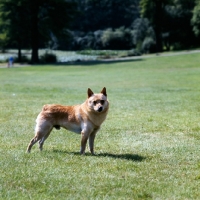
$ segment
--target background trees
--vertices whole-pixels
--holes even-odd
[[[0,45],[2,49],[9,48],[17,48],[20,61],[22,48],[32,48],[32,63],[39,62],[38,49],[46,47],[68,50],[93,49],[136,49],[141,52],[159,52],[164,50],[194,48],[199,46],[200,36],[200,0],[117,0],[30,0],[0,0]]]
[[[179,49],[194,48],[197,43],[197,39],[194,34],[191,23],[192,13],[195,5],[195,1],[187,0],[174,0],[169,6],[169,4],[165,6],[165,15],[166,15],[163,22],[165,25],[163,28],[163,34],[165,34],[163,37],[165,47],[166,46],[173,46],[174,49]]]
[[[164,14],[164,7],[168,1],[169,0],[162,0],[164,1],[158,0],[142,0],[140,1],[141,11],[141,16],[149,19],[151,23],[154,27],[156,38],[156,51],[158,52],[162,51],[162,38],[161,33],[162,35],[162,22]]]
[[[166,50],[170,50],[171,47],[175,49],[189,48],[195,45],[196,39],[192,30],[191,22],[192,14],[195,4],[195,0],[141,0],[140,3],[141,9],[141,13],[142,17],[145,17],[149,19],[155,31],[156,35],[156,42],[157,52],[162,51],[164,47]]]
[[[196,34],[195,36],[194,32],[198,32],[200,23],[198,22],[199,14],[199,0],[197,0],[195,5],[195,0],[123,0],[125,1],[119,0],[116,1],[112,0],[104,0],[100,1],[94,0],[77,0],[80,14],[76,19],[73,26],[73,32],[74,42],[71,48],[76,49],[83,49],[87,48],[96,49],[103,49],[107,48],[116,49],[138,48],[139,51],[146,52],[160,52],[164,50],[168,50],[185,49],[198,47],[200,43],[199,41],[200,35]],[[148,28],[146,28],[146,36],[141,39],[140,34],[144,35],[144,28],[148,23]],[[116,34],[124,28],[123,34]],[[129,35],[125,34],[131,31],[131,41]],[[114,41],[119,45],[111,45]],[[122,35],[126,35],[127,36],[123,39]],[[130,45],[124,45],[128,43]]]
[[[29,32],[28,14],[27,9],[23,9],[27,7],[27,1],[23,0],[19,1],[20,0],[11,0],[9,1],[5,0],[1,0],[0,3],[0,22],[1,32],[4,36],[4,39],[1,44],[3,48],[12,46],[18,49],[18,56],[20,60],[21,58],[21,48],[28,47],[27,44],[29,44],[30,37]]]
[[[102,29],[111,28],[118,28],[122,26],[128,27],[132,23],[134,19],[139,17],[140,16],[139,9],[139,0],[85,0],[75,0],[77,3],[77,9],[79,10],[79,14],[75,20],[74,23],[73,29],[86,32],[90,31],[94,31]]]
[[[194,7],[192,19],[193,30],[196,36],[199,36],[200,34],[200,1],[196,1],[196,6]]]
[[[2,31],[6,36],[4,41],[4,45],[12,46],[13,45],[17,47],[19,51],[19,59],[20,57],[20,51],[21,47],[30,48],[32,49],[32,54],[31,59],[32,63],[36,63],[39,61],[38,52],[39,47],[44,46],[45,43],[51,39],[53,35],[59,36],[66,33],[65,30],[68,26],[71,21],[73,16],[75,12],[75,4],[71,2],[63,0],[36,0],[32,1],[28,0],[0,0],[0,14]]]

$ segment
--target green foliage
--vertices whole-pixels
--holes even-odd
[[[125,49],[130,49],[132,45],[132,39],[131,30],[124,27],[120,27],[120,28],[114,30],[110,29],[110,28],[104,31],[102,35],[102,43],[104,48],[107,49],[112,49],[116,50]]]
[[[196,8],[194,0],[100,0],[75,0],[71,1],[61,0],[37,0],[33,1],[27,0],[0,0],[0,45],[2,49],[8,48],[17,48],[19,52],[19,60],[20,58],[20,52],[22,48],[32,49],[32,61],[39,62],[38,48],[44,48],[68,50],[98,49],[136,49],[142,52],[152,52],[165,50],[194,48],[199,46],[199,1],[196,1]],[[133,29],[132,25],[136,20],[139,25]],[[148,18],[148,23],[144,21]]]
[[[147,0],[141,0],[140,2],[141,12],[141,16],[145,18],[148,18],[152,25],[155,31],[156,45],[156,50],[157,52],[161,52],[163,50],[162,47],[162,29],[161,31],[162,24],[163,12],[163,8],[165,4],[165,1],[157,0],[151,0],[153,1]]]
[[[22,57],[21,55],[20,61],[18,57],[15,58],[14,62],[17,63],[30,63],[31,62],[30,58],[24,55]]]
[[[0,199],[42,199],[46,200],[87,199],[125,199],[130,200],[163,199],[191,199],[195,200],[199,199],[200,157],[199,151],[200,141],[199,133],[200,129],[200,104],[200,84],[199,80],[200,74],[200,53],[197,54],[148,58],[133,61],[107,62],[70,65],[26,67],[4,69],[0,68],[0,119],[1,123],[0,130]],[[103,86],[106,86],[110,105],[110,110],[107,118],[95,140],[96,157],[87,152],[85,156],[79,156],[80,140],[80,135],[74,134],[62,129],[58,131],[54,130],[45,143],[43,152],[39,152],[37,144],[29,155],[25,153],[26,147],[33,136],[35,120],[43,105],[49,103],[57,103],[67,105],[72,105],[82,103],[86,97],[87,88],[90,87],[96,92],[100,91]]]
[[[71,48],[75,50],[92,49],[102,49],[102,43],[101,39],[103,32],[102,30],[97,30],[97,31],[85,33],[84,32],[76,31],[72,32],[72,37],[73,43]]]
[[[57,58],[55,54],[46,52],[46,53],[41,56],[40,59],[41,63],[56,63],[57,62]]]
[[[166,26],[163,26],[163,32],[165,36],[163,39],[164,39],[164,45],[168,48],[166,49],[170,49],[170,47],[173,47],[173,49],[183,49],[193,47],[198,43],[196,39],[192,30],[191,21],[192,15],[192,11],[194,7],[194,1],[186,0],[176,0],[174,4],[165,6],[165,17],[163,23]],[[190,38],[190,40],[187,39]]]
[[[10,46],[11,45],[15,44],[19,51],[24,47],[31,47],[32,51],[32,57],[31,59],[33,63],[39,61],[38,55],[38,51],[41,40],[44,44],[50,40],[51,40],[52,35],[56,35],[58,37],[66,32],[65,30],[69,25],[75,12],[75,5],[72,1],[58,0],[49,0],[51,1],[41,0],[30,1],[28,0],[2,0],[0,3],[0,18],[2,25],[2,32],[5,33],[6,31]]]
[[[95,49],[104,49],[121,50],[125,50],[136,49],[137,52],[141,52],[146,53],[155,51],[155,33],[152,27],[149,23],[148,19],[138,18],[133,23],[130,27],[130,28],[121,27],[116,29],[113,29],[109,28],[103,31],[104,30],[99,30],[94,32],[90,32],[86,34],[82,32],[72,32],[74,40],[73,48],[76,50]]]
[[[104,30],[108,28],[112,28],[114,29],[118,28],[122,26],[129,27],[132,22],[135,19],[139,17],[139,0],[84,0],[76,0],[76,1],[78,5],[79,15],[75,18],[74,27],[73,29],[85,32],[89,32],[91,31],[93,32],[97,30]]]
[[[141,52],[134,49],[132,50],[116,50],[118,51],[110,50],[85,50],[77,51],[78,54],[87,55],[96,56],[100,59],[115,58],[127,57],[132,56],[140,56],[141,54]]]
[[[7,37],[4,43],[8,46],[16,46],[18,49],[19,45],[21,48],[24,47],[28,47],[27,44],[29,44],[29,31],[30,27],[28,21],[29,23],[29,14],[25,8],[24,10],[25,6],[27,9],[28,5],[26,0],[3,0],[1,1],[0,2],[0,21],[2,28],[2,33],[5,34],[5,32]]]
[[[141,17],[148,17],[146,18],[151,19],[153,16],[151,12],[152,12],[154,3],[152,2],[154,1],[146,0],[141,0],[140,3],[140,11]]]
[[[193,11],[193,15],[191,21],[191,22],[193,26],[193,30],[196,36],[199,36],[200,34],[200,1],[196,1],[196,5]]]
[[[155,31],[157,48],[164,48],[168,50],[180,48],[181,49],[190,48],[198,45],[198,41],[194,35],[192,31],[191,24],[192,12],[194,8],[195,1],[187,0],[141,0],[140,2],[141,12],[141,16],[148,18],[151,24]],[[190,38],[190,40],[187,39]]]
[[[155,33],[152,27],[152,25],[151,27],[147,18],[139,18],[135,20],[132,25],[132,33],[133,43],[138,51],[146,53],[150,52],[154,52],[155,50],[155,45],[156,41],[155,37]]]
[[[150,21],[151,22],[155,24],[156,8],[160,3],[161,5],[161,9],[162,9],[166,6],[164,5],[169,5],[173,3],[173,0],[140,0],[140,7],[141,11],[140,9],[141,16],[149,19]]]
[[[7,35],[4,31],[4,33],[0,33],[0,46],[2,50],[4,50],[7,43]]]

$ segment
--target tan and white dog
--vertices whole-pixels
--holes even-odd
[[[89,137],[89,145],[91,153],[94,154],[94,140],[97,132],[100,128],[101,125],[106,118],[108,111],[109,107],[109,103],[107,97],[106,88],[104,87],[100,93],[94,94],[90,88],[88,88],[88,97],[85,102],[79,105],[70,106],[66,106],[54,104],[50,104],[44,105],[42,110],[39,114],[36,120],[35,136],[30,142],[27,148],[27,152],[30,152],[33,145],[37,142],[39,142],[39,146],[40,150],[42,150],[44,142],[48,137],[53,128],[59,129],[62,127],[70,131],[82,134],[81,135],[81,146],[80,153],[83,154],[85,153],[86,144]]]

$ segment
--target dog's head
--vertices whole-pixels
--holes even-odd
[[[107,97],[106,88],[104,87],[100,93],[96,94],[94,94],[92,90],[89,87],[88,90],[88,105],[90,109],[98,113],[100,113],[106,111],[107,111],[109,104],[108,99],[107,101]]]

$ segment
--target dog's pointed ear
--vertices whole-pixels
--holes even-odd
[[[101,92],[103,95],[107,96],[106,89],[105,87],[104,87]]]
[[[92,90],[89,88],[88,89],[88,93],[87,91],[88,95],[88,99],[89,98],[94,94]]]

